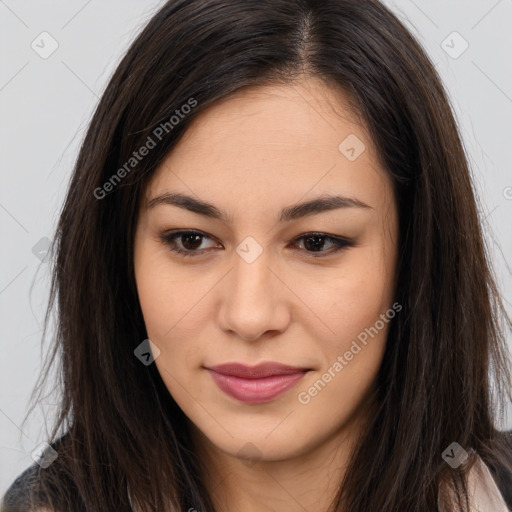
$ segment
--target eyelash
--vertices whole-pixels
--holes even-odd
[[[314,258],[321,258],[329,256],[342,250],[355,245],[354,241],[348,238],[331,236],[324,233],[313,232],[311,233],[307,233],[294,239],[294,242],[300,241],[312,237],[320,237],[335,244],[334,250],[328,251],[320,251],[317,253],[314,251],[305,251]],[[184,257],[194,257],[203,254],[205,250],[187,250],[176,246],[176,239],[178,239],[184,235],[198,235],[205,239],[211,239],[213,238],[200,231],[188,230],[182,230],[161,235],[161,239],[168,247],[170,251],[177,253]]]

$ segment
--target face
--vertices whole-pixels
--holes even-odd
[[[164,383],[199,435],[222,452],[235,456],[253,456],[267,461],[289,459],[315,449],[349,429],[362,414],[372,390],[385,346],[389,321],[401,309],[393,301],[398,232],[397,213],[390,179],[379,163],[378,155],[364,127],[347,108],[344,95],[321,82],[311,79],[300,84],[268,86],[243,91],[209,108],[194,121],[182,139],[157,170],[147,188],[138,219],[135,243],[135,276],[148,336],[159,350],[155,363]],[[217,365],[236,362],[251,368],[267,361],[294,368],[285,375],[271,369],[267,374],[235,376],[233,368],[210,370]],[[315,200],[340,196],[325,204]]]

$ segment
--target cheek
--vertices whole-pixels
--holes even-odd
[[[392,275],[382,272],[382,266],[373,258],[372,265],[360,252],[359,261],[345,267],[334,282],[325,283],[324,294],[316,293],[314,298],[317,302],[317,309],[312,308],[330,329],[321,328],[323,335],[319,338],[318,333],[313,330],[323,361],[322,367],[300,391],[304,392],[301,399],[311,400],[312,407],[329,411],[328,415],[333,425],[339,422],[341,417],[345,422],[363,402],[379,370],[386,345],[389,323],[395,315],[392,305]]]
[[[183,276],[178,266],[172,264],[160,248],[155,248],[149,242],[138,249],[135,260],[135,274],[139,299],[148,333],[158,339],[162,340],[176,329],[186,327],[187,323],[183,322],[198,296],[197,286],[201,286],[200,282],[192,283]]]
[[[325,334],[324,340],[328,340],[327,347],[329,351],[342,348],[358,336],[361,332],[375,324],[379,319],[380,315],[385,313],[391,305],[393,293],[392,285],[393,277],[391,272],[383,270],[386,266],[384,259],[373,248],[369,247],[348,253],[347,257],[338,268],[320,280],[314,278],[314,285],[309,276],[302,277],[300,289],[310,291],[307,297],[307,302],[316,315],[320,332]]]
[[[165,332],[173,326],[173,318],[169,315],[174,310],[175,294],[172,288],[166,280],[165,269],[161,268],[157,261],[151,261],[151,258],[145,258],[144,253],[137,263],[135,272],[139,299],[149,337],[160,338],[164,336]]]
[[[196,366],[201,347],[196,345],[200,339],[200,332],[211,313],[207,307],[207,293],[211,289],[212,283],[200,278],[192,281],[190,273],[169,261],[168,254],[148,242],[146,245],[141,245],[136,253],[135,264],[135,274],[139,299],[148,337],[159,349],[161,354],[155,362],[167,386],[173,387],[173,380],[168,374],[178,376],[184,369]]]

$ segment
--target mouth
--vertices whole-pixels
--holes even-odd
[[[205,368],[221,391],[233,398],[244,403],[255,404],[268,402],[277,398],[297,384],[311,369],[289,366],[271,362],[272,363],[264,363],[251,367],[238,363],[228,363]]]

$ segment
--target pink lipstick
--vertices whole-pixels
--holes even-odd
[[[283,365],[278,363],[268,362],[251,367],[238,363],[227,363],[206,368],[219,388],[230,397],[243,402],[256,404],[271,401],[284,393],[295,385],[306,373],[309,369]]]

